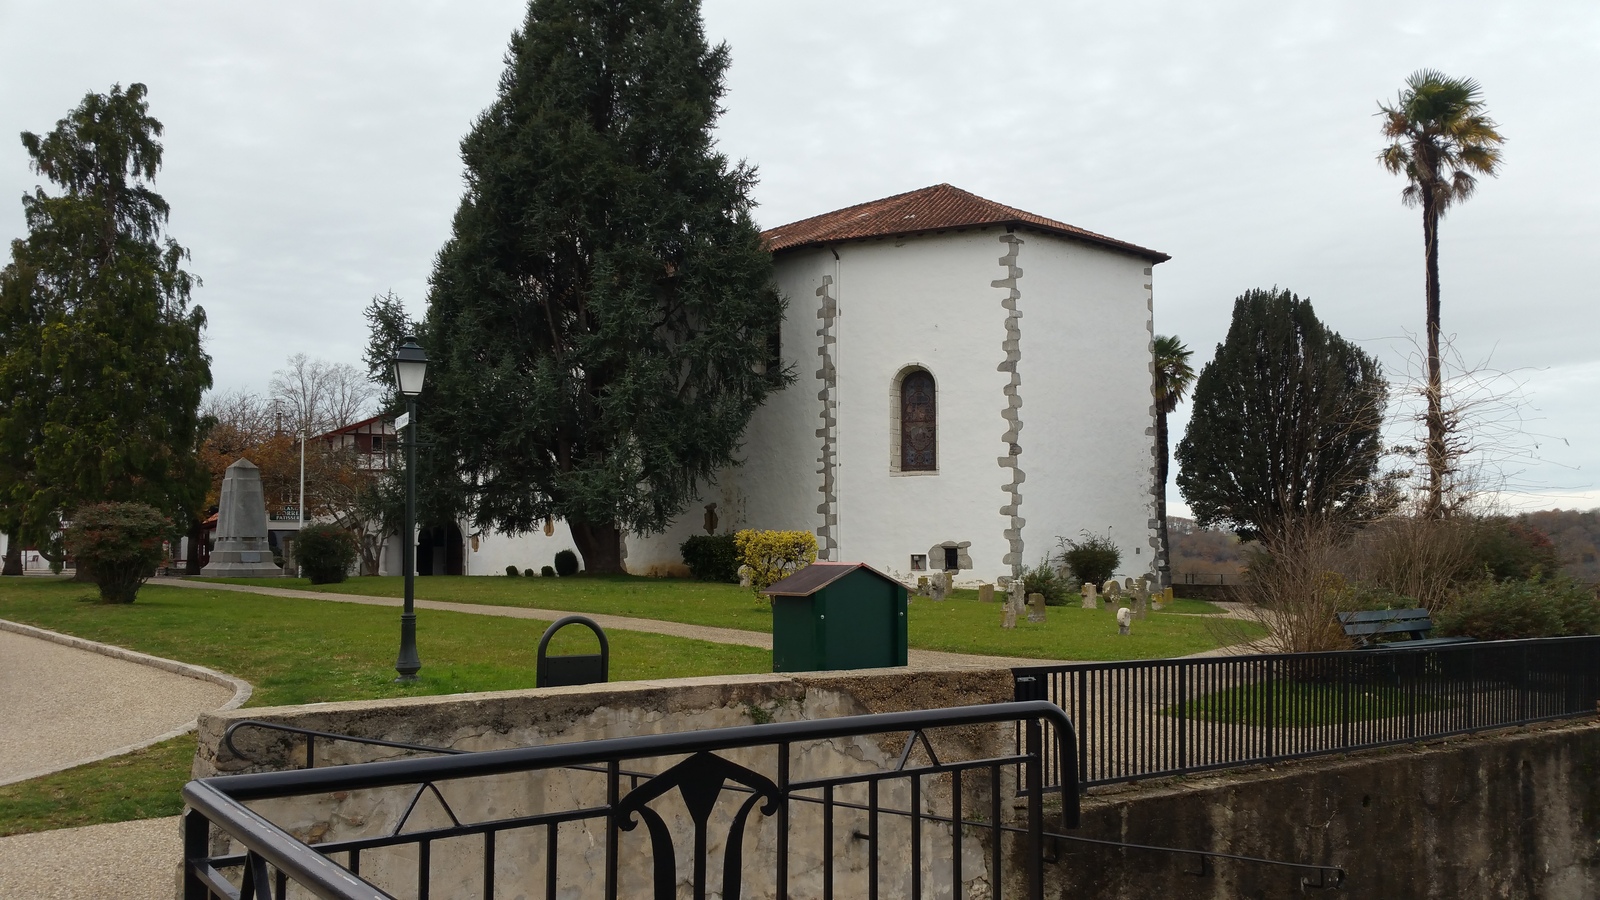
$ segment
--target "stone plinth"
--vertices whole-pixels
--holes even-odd
[[[268,542],[267,515],[259,468],[244,458],[227,467],[220,492],[216,543],[207,566],[199,573],[205,577],[281,577],[283,572],[274,562]]]

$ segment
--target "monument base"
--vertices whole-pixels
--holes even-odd
[[[284,577],[284,571],[274,563],[270,548],[266,540],[221,540],[211,555],[209,563],[200,572],[201,577],[258,578],[267,577]]]

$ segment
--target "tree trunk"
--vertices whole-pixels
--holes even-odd
[[[203,522],[196,520],[191,523],[187,536],[187,548],[185,556],[184,574],[190,576],[198,576],[202,570],[201,559],[201,551],[203,547]]]
[[[1425,518],[1438,519],[1444,516],[1443,488],[1446,468],[1445,447],[1445,428],[1442,410],[1442,381],[1439,340],[1440,330],[1440,290],[1438,264],[1438,234],[1439,212],[1431,192],[1424,192],[1423,202],[1426,272],[1427,411],[1426,415],[1427,437],[1425,453],[1429,479]]]
[[[570,531],[584,564],[585,571],[590,574],[623,574],[621,546],[621,532],[615,522],[596,524],[569,522]]]
[[[20,576],[24,574],[22,562],[22,548],[21,544],[14,535],[8,535],[7,549],[4,558],[3,569],[0,569],[0,575],[7,576]]]
[[[1169,471],[1169,443],[1167,413],[1158,409],[1156,425],[1156,457],[1157,481],[1155,494],[1158,523],[1159,558],[1157,564],[1158,587],[1164,589],[1171,586],[1171,561],[1167,512],[1167,492]]]

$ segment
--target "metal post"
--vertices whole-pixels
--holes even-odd
[[[299,497],[297,507],[298,522],[296,536],[297,544],[305,523],[305,510],[304,506],[305,490],[305,454],[306,432],[303,426],[300,435],[300,461],[299,484]],[[295,555],[296,575],[300,575],[301,571],[298,551]]]
[[[404,602],[401,620],[401,645],[395,668],[398,673],[397,682],[415,682],[421,665],[416,646],[416,625],[414,607],[414,589],[416,538],[415,529],[415,477],[418,430],[416,403],[415,399],[407,399],[408,418],[407,429],[409,433],[406,443],[406,500],[404,522],[403,557],[404,575]]]

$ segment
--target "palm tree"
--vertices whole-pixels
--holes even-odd
[[[1425,515],[1436,519],[1443,514],[1446,427],[1442,407],[1442,382],[1439,350],[1440,296],[1438,265],[1438,223],[1449,207],[1470,197],[1476,188],[1475,173],[1495,176],[1502,157],[1498,146],[1504,141],[1486,112],[1479,84],[1473,79],[1454,79],[1434,70],[1424,69],[1411,74],[1393,106],[1379,103],[1383,135],[1392,142],[1377,156],[1389,172],[1406,176],[1408,183],[1401,196],[1405,205],[1422,207],[1426,262],[1427,424],[1426,460],[1430,474]]]
[[[1161,558],[1158,573],[1162,587],[1170,586],[1170,555],[1166,504],[1169,464],[1168,414],[1174,411],[1193,383],[1195,374],[1189,362],[1192,352],[1175,336],[1156,336],[1152,346],[1154,366],[1153,395],[1156,417],[1156,435],[1158,448],[1156,496]]]

